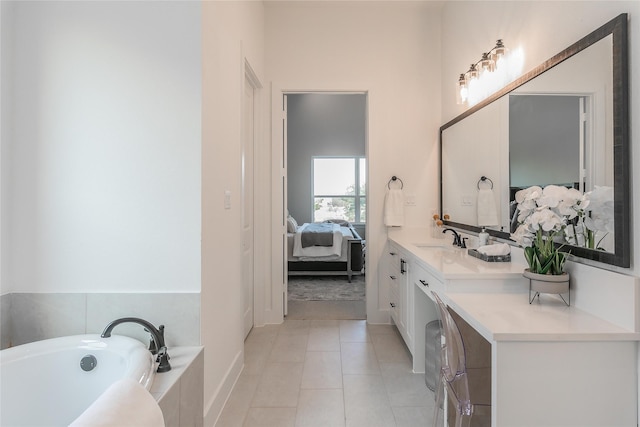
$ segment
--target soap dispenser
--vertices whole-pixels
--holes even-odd
[[[488,245],[489,241],[489,235],[486,231],[484,227],[483,227],[481,232],[478,235],[479,246],[483,246]]]

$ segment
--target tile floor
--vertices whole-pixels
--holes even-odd
[[[318,320],[332,319],[349,320],[355,320],[366,319],[366,301],[302,301],[288,300],[288,310],[287,319]]]
[[[412,373],[410,356],[396,327],[388,325],[367,325],[365,320],[287,320],[281,325],[272,325],[253,329],[245,343],[245,367],[217,423],[217,427],[263,426],[286,427],[290,426],[349,427],[413,427],[430,425],[434,406],[434,395],[425,385],[423,375]]]

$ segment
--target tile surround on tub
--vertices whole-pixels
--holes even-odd
[[[200,293],[152,294],[96,294],[74,293],[14,293],[2,295],[1,348],[54,337],[90,333],[100,333],[109,322],[121,317],[139,317],[149,321],[155,325],[165,324],[165,336],[168,346],[191,346],[200,344]],[[115,333],[134,337],[144,342],[149,341],[149,334],[139,325],[118,325]]]
[[[10,330],[9,335],[12,347],[18,345],[50,338],[81,334],[85,334],[86,304],[86,294],[50,293],[14,293],[11,298],[10,311]]]
[[[179,426],[203,426],[204,401],[203,395],[204,391],[204,350],[202,350],[181,377],[180,382],[180,419]]]
[[[179,385],[170,388],[164,393],[161,400],[160,400],[158,396],[154,394],[154,396],[158,402],[164,418],[165,426],[169,427],[176,426],[180,426],[180,388]]]
[[[166,427],[179,427],[188,426],[203,427],[204,389],[204,347],[175,347],[172,353],[172,371],[156,375],[150,392],[158,402],[163,414]]]
[[[121,294],[101,293],[99,294],[87,294],[87,320],[86,324],[88,333],[100,333],[110,321],[124,317],[137,317],[145,319],[156,326],[165,325],[165,340],[168,346],[191,346],[200,344],[200,293],[160,294]],[[114,333],[133,336],[141,340],[149,340],[149,336],[140,325],[130,324],[117,325]]]

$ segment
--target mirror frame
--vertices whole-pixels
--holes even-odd
[[[565,245],[560,249],[574,256],[626,268],[630,267],[631,232],[630,219],[630,169],[629,112],[629,82],[627,13],[618,16],[520,77],[505,87],[440,127],[439,140],[440,215],[446,225],[474,232],[481,232],[480,227],[443,219],[443,176],[442,171],[443,131],[490,104],[604,38],[613,34],[613,74],[612,78],[613,104],[614,191],[614,252],[606,252],[569,245]],[[492,236],[509,240],[510,234],[502,231],[486,230]]]

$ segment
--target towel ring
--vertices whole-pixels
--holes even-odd
[[[403,189],[403,181],[399,178],[396,176],[392,176],[390,180],[388,182],[388,189],[391,189],[390,185],[392,181],[400,181],[401,185],[401,189]]]
[[[490,189],[493,189],[493,183],[491,179],[485,176],[481,176],[480,180],[478,181],[477,186],[478,190],[480,190],[480,183],[483,182],[489,181],[490,185],[491,185]]]

